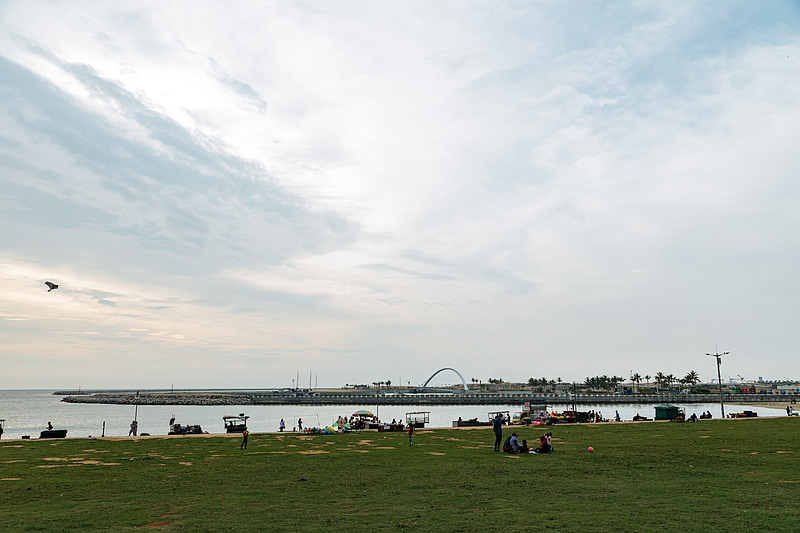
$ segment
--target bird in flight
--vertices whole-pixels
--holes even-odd
[[[55,289],[58,289],[58,285],[51,283],[53,282],[47,281],[45,283],[49,288],[47,292],[49,292]]]

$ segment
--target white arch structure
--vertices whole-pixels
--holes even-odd
[[[458,370],[448,367],[446,367],[436,371],[422,386],[422,388],[427,387],[428,383],[438,374],[444,371],[449,370],[453,371],[458,375],[462,382],[465,391],[469,390],[464,378]]]

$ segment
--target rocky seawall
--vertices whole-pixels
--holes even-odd
[[[141,395],[129,394],[95,394],[83,395],[62,397],[62,402],[75,403],[142,405],[249,405],[253,404],[251,396],[224,394],[145,394]]]
[[[292,393],[258,392],[237,393],[233,392],[139,392],[117,392],[94,391],[64,397],[62,401],[72,403],[85,403],[139,405],[396,405],[498,405],[521,406],[528,402],[532,405],[565,406],[572,404],[573,397],[556,393],[533,393],[529,392],[499,393],[417,394],[388,394],[340,392],[320,392],[296,394]],[[672,404],[717,403],[720,396],[711,394],[662,394],[656,395],[578,394],[574,399],[577,409],[580,405],[617,404]],[[722,397],[725,403],[742,403],[748,405],[759,405],[763,402],[776,402],[776,395],[738,395],[726,394]],[[786,395],[782,400],[788,403],[800,399],[797,395]]]

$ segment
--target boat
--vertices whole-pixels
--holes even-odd
[[[169,431],[168,435],[177,435],[198,434],[202,434],[203,432],[200,425],[192,425],[182,426],[179,424],[175,423],[175,417],[173,416],[170,420],[169,427]]]
[[[476,427],[484,425],[491,425],[491,422],[483,422],[479,421],[477,417],[468,420],[464,420],[459,417],[459,420],[452,422],[453,427]]]
[[[68,430],[64,429],[52,429],[50,430],[45,430],[40,433],[40,439],[53,438],[65,438],[67,434]]]
[[[247,420],[250,416],[245,416],[242,412],[238,416],[234,415],[229,415],[223,416],[223,420],[226,432],[227,433],[243,433],[247,428]]]

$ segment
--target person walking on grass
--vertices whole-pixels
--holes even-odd
[[[247,449],[247,439],[248,441],[249,432],[247,428],[245,428],[242,433],[243,437],[243,440],[240,446],[240,449]]]
[[[409,446],[412,446],[413,442],[412,441],[412,437],[414,429],[414,424],[413,422],[408,424],[408,430]]]

